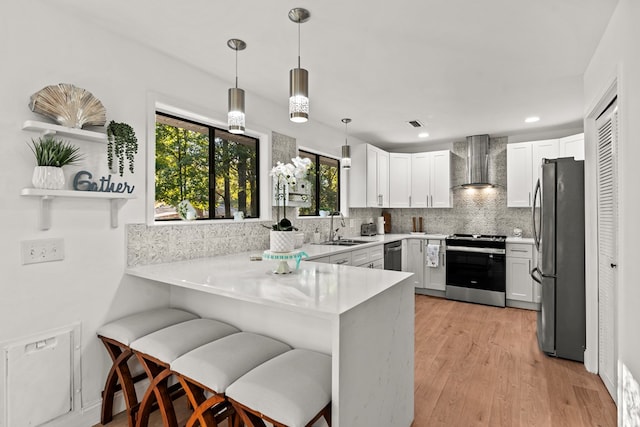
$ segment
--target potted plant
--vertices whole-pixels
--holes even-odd
[[[112,120],[107,127],[107,133],[108,141],[107,148],[108,166],[110,171],[114,171],[114,157],[118,159],[118,171],[120,176],[123,176],[124,171],[125,157],[128,161],[129,172],[134,173],[134,155],[137,154],[138,148],[137,138],[132,127],[126,123],[119,123]]]
[[[270,250],[273,252],[292,252],[295,246],[295,233],[289,233],[296,228],[292,226],[291,221],[286,218],[286,210],[287,192],[289,188],[295,187],[297,182],[305,178],[311,162],[309,158],[303,158],[297,157],[292,159],[292,163],[283,164],[282,162],[277,162],[276,166],[272,168],[270,174],[273,178],[274,182],[274,195],[276,202],[276,212],[277,222],[272,227],[270,238]],[[280,219],[280,211],[281,201],[283,206],[283,217]]]
[[[32,182],[35,188],[52,189],[60,189],[64,187],[65,181],[62,166],[77,164],[82,158],[78,148],[63,140],[59,140],[51,136],[44,136],[32,141],[30,148],[35,156],[37,165],[34,169],[32,178]]]

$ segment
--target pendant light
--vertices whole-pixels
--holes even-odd
[[[231,39],[226,43],[231,49],[235,51],[235,87],[228,90],[228,129],[231,134],[244,134],[245,130],[245,93],[243,89],[238,88],[238,58],[238,51],[246,49],[246,44],[244,41],[237,39]]]
[[[351,162],[350,147],[348,144],[348,125],[352,120],[349,118],[344,118],[340,120],[345,124],[345,145],[342,146],[342,155],[341,164],[343,169],[351,169]]]
[[[289,74],[290,84],[289,112],[291,121],[298,123],[303,123],[308,120],[309,112],[308,81],[308,70],[300,68],[300,24],[308,21],[310,17],[310,13],[307,9],[301,8],[295,8],[290,10],[288,15],[290,20],[298,24],[298,67],[290,70]]]

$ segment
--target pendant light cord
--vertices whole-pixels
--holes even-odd
[[[348,121],[345,121],[345,145],[348,145]]]
[[[236,90],[238,87],[238,50],[236,47],[235,52],[235,84]]]
[[[298,68],[301,68],[301,62],[300,57],[301,47],[300,49],[301,41],[301,34],[300,25],[301,27],[300,19],[298,19]]]

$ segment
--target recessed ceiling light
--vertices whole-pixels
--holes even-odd
[[[527,123],[531,123],[538,122],[540,119],[541,118],[536,116],[532,116],[525,119],[526,124]]]
[[[427,132],[422,132],[418,134],[418,137],[421,138],[425,138],[429,137],[429,133]]]

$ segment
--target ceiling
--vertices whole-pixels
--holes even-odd
[[[229,38],[239,38],[247,42],[247,49],[239,53],[239,86],[247,91],[247,105],[254,93],[278,103],[285,108],[288,104],[288,70],[297,66],[297,25],[288,20],[288,11],[295,6],[310,10],[311,20],[301,25],[301,66],[310,72],[310,119],[344,131],[340,118],[350,117],[349,135],[383,147],[457,140],[467,135],[484,134],[504,136],[581,126],[584,106],[582,76],[618,0],[300,0],[238,0],[230,1],[202,0],[51,0],[48,2],[70,10],[89,20],[226,80],[232,87],[234,76],[234,53],[225,45]],[[415,129],[408,124],[411,119],[424,123],[424,129]],[[539,115],[539,123],[526,124],[524,118]],[[427,139],[417,138],[420,130],[430,133]]]

